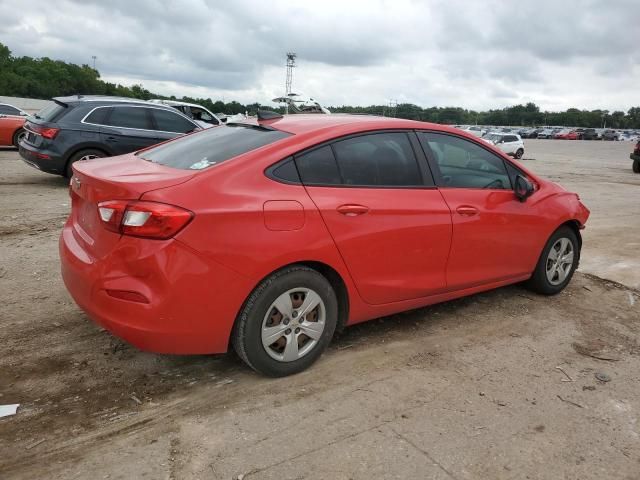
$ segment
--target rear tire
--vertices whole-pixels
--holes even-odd
[[[14,133],[12,142],[15,147],[19,149],[19,144],[22,139],[26,136],[26,132],[24,129],[20,128]]]
[[[307,368],[319,358],[330,342],[336,327],[338,315],[338,304],[336,295],[331,285],[325,277],[315,270],[301,265],[294,265],[276,272],[265,279],[251,294],[240,312],[232,333],[232,343],[236,352],[245,363],[258,372],[271,377],[281,377],[297,373]]]
[[[528,288],[538,293],[546,295],[555,295],[564,289],[570,281],[579,263],[580,255],[580,243],[575,232],[569,226],[562,226],[553,233],[547,242],[540,256],[539,260],[532,276],[526,284]]]
[[[517,159],[521,159],[524,153],[524,150],[522,149],[518,149],[515,154],[515,158]]]
[[[103,158],[107,156],[104,152],[96,149],[87,149],[77,152],[71,156],[67,163],[65,170],[65,177],[71,178],[73,174],[72,166],[76,161],[83,160],[90,160],[98,158]]]
[[[640,160],[636,159],[633,162],[633,172],[636,173],[640,173]]]

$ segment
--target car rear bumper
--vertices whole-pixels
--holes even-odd
[[[161,241],[122,237],[113,251],[102,259],[94,258],[84,247],[72,222],[68,220],[61,235],[59,245],[62,278],[72,297],[91,319],[115,335],[142,350],[158,353],[190,354],[222,353],[227,351],[230,333],[237,314],[251,287],[244,278],[222,266],[205,261],[189,247],[176,240]],[[113,297],[113,292],[133,292],[147,298],[147,303]]]
[[[19,143],[19,153],[25,163],[44,172],[63,175],[65,172],[65,163],[64,159],[56,153],[46,150],[41,150],[30,146],[24,142]]]

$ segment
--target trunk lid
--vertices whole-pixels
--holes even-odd
[[[93,258],[102,258],[114,248],[121,235],[104,228],[98,212],[98,203],[111,200],[138,200],[144,193],[186,182],[197,174],[193,171],[175,169],[143,160],[133,154],[104,159],[76,162],[73,166],[74,174],[70,182],[70,193],[72,200],[72,208],[69,220],[73,228],[75,238]]]

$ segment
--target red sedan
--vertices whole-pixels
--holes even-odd
[[[555,139],[574,140],[580,140],[582,137],[580,133],[574,130],[573,131],[563,132],[557,133],[554,137]]]
[[[59,239],[63,279],[74,299],[97,323],[141,349],[163,353],[186,354],[222,353],[232,345],[244,361],[256,370],[273,377],[297,373],[312,364],[327,346],[337,328],[527,280],[531,289],[544,294],[556,294],[568,284],[579,262],[582,229],[590,213],[575,194],[537,176],[489,144],[459,130],[440,125],[391,118],[339,115],[261,116],[255,124],[233,124],[196,133],[135,153],[113,158],[76,162],[70,185],[73,209]]]

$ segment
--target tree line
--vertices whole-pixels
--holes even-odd
[[[13,56],[8,47],[0,43],[0,95],[44,99],[60,96],[78,94],[113,95],[147,100],[153,98],[171,99],[200,104],[216,113],[233,114],[256,111],[261,108],[282,111],[282,107],[265,106],[258,103],[248,104],[200,98],[165,96],[152,93],[141,85],[126,86],[101,80],[99,71],[87,65],[79,65],[45,57],[39,58]],[[640,129],[640,107],[632,107],[628,111],[588,110],[573,108],[560,112],[541,111],[537,105],[531,102],[524,105],[518,105],[485,111],[478,111],[455,107],[431,107],[425,108],[409,103],[398,104],[397,106],[373,105],[365,107],[351,106],[327,106],[332,112],[383,115],[446,124],[459,124],[540,126],[544,125],[588,127],[596,128],[600,127]]]

